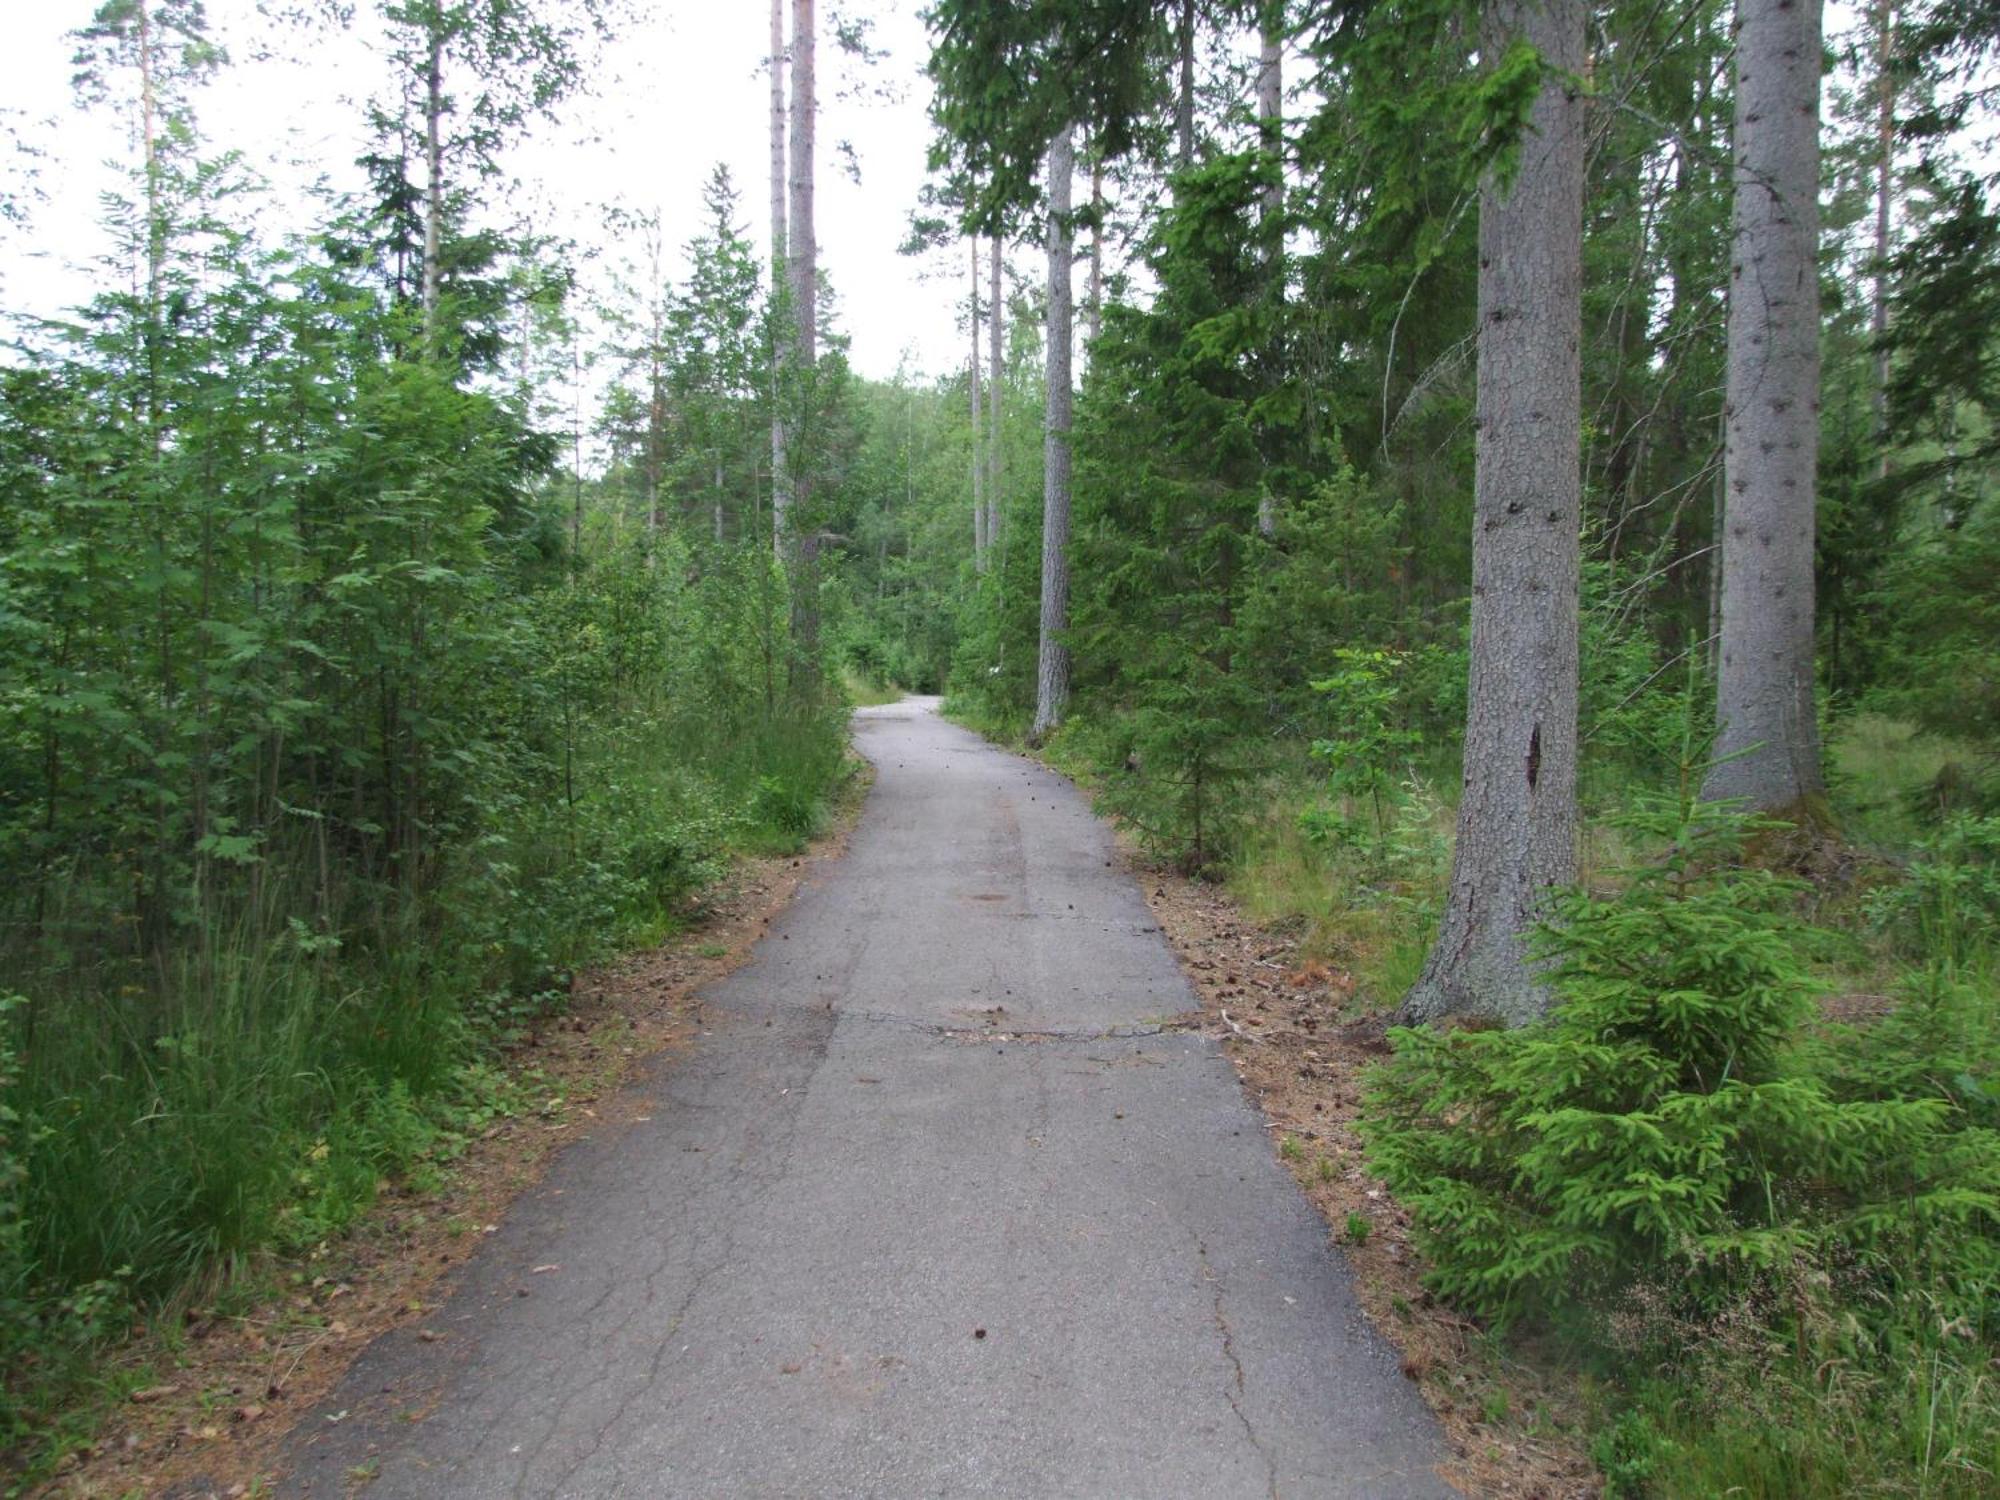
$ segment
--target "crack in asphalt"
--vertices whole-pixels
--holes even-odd
[[[774,1151],[765,1149],[767,1132],[752,1126],[720,1175],[727,1190],[746,1177],[754,1190],[730,1192],[731,1206],[739,1212],[729,1215],[720,1253],[694,1276],[653,1349],[644,1382],[635,1382],[596,1431],[589,1449],[564,1470],[557,1483],[567,1482],[595,1458],[641,1393],[653,1389],[674,1339],[710,1283],[739,1261],[736,1227],[741,1221],[740,1212],[779,1186],[790,1172],[797,1142],[799,1121],[811,1085],[828,1058],[834,1026],[814,1026],[810,1059],[804,1066],[802,1079],[780,1092],[789,1105],[783,1112],[783,1138]],[[670,1257],[666,1257],[645,1277],[646,1299],[651,1300],[654,1281],[667,1270]],[[606,1376],[591,1382],[599,1385]]]
[[[1225,1396],[1248,1441],[1265,1466],[1269,1500],[1279,1500],[1278,1474],[1275,1461],[1256,1431],[1244,1406],[1246,1376],[1244,1368],[1235,1346],[1234,1334],[1224,1305],[1222,1280],[1211,1264],[1205,1240],[1198,1232],[1194,1237],[1198,1258],[1204,1279],[1212,1289],[1212,1315],[1222,1352],[1232,1371],[1232,1378],[1225,1388]]]
[[[1197,1033],[1208,1034],[1204,1018],[1188,1017],[1159,1022],[1096,1028],[1050,1028],[983,1026],[962,1026],[925,1020],[903,1014],[857,1010],[837,1010],[839,1017],[866,1023],[900,1027],[950,1041],[983,1043],[988,1042],[1083,1043],[1139,1039],[1167,1035]]]

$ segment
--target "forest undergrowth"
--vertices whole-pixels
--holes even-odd
[[[268,821],[236,860],[218,862],[176,828],[163,852],[151,821],[119,824],[119,783],[103,784],[102,812],[70,793],[61,807],[65,854],[36,839],[39,869],[12,882],[0,943],[0,1277],[0,1449],[39,1464],[58,1458],[76,1427],[45,1425],[64,1409],[85,1420],[103,1349],[190,1299],[228,1304],[232,1282],[254,1287],[266,1255],[307,1256],[354,1222],[389,1184],[427,1192],[472,1135],[533,1105],[532,1088],[503,1063],[511,1042],[563,1013],[579,972],[621,950],[658,943],[680,927],[737,854],[793,851],[816,832],[847,764],[841,699],[762,698],[741,574],[770,570],[768,555],[692,557],[607,544],[593,564],[526,593],[504,624],[528,669],[522,676],[456,676],[462,695],[433,699],[425,735],[390,741],[391,787],[451,784],[450,800],[423,809],[421,875],[408,851],[383,850],[366,802],[382,759],[352,761],[352,792],[310,803],[280,780],[306,757],[266,765]],[[166,880],[173,908],[150,933],[142,906]]]

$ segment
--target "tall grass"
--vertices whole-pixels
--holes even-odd
[[[845,755],[839,710],[751,718],[697,742],[679,725],[636,718],[592,744],[573,799],[523,803],[447,861],[437,886],[419,896],[357,886],[334,890],[331,918],[310,843],[278,851],[161,955],[95,937],[118,894],[77,886],[47,889],[37,921],[17,912],[0,937],[0,1029],[0,1427],[0,1449],[26,1441],[38,1419],[90,1377],[92,1350],[140,1317],[271,1248],[308,1248],[354,1219],[386,1180],[423,1169],[511,1096],[512,1084],[485,1061],[495,1040],[565,1001],[571,972],[617,946],[655,938],[678,921],[687,897],[720,873],[731,851],[794,849],[818,828]]]

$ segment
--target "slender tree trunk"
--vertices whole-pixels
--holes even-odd
[[[816,359],[817,269],[814,213],[816,100],[815,0],[792,0],[792,106],[790,124],[790,191],[788,242],[797,352],[803,373],[809,374]]]
[[[437,351],[439,305],[441,297],[441,239],[444,198],[442,124],[443,105],[442,76],[443,35],[434,24],[425,66],[425,149],[427,177],[422,276],[422,318],[427,352],[434,355]]]
[[[721,452],[718,448],[713,456],[712,522],[714,542],[719,546],[725,542],[724,470]]]
[[[1549,69],[1531,113],[1511,185],[1489,176],[1482,189],[1478,281],[1479,335],[1471,658],[1462,794],[1446,909],[1423,973],[1398,1012],[1405,1023],[1478,1013],[1518,1024],[1542,1013],[1547,995],[1527,962],[1526,941],[1549,888],[1573,880],[1575,869],[1580,504],[1580,269],[1584,146],[1582,102],[1574,90],[1583,66],[1587,8],[1582,0],[1486,0],[1483,49],[1497,59],[1518,38],[1537,49]]]
[[[1282,149],[1283,74],[1282,70],[1283,0],[1267,0],[1261,20],[1260,61],[1256,91],[1262,148],[1269,158],[1271,178],[1262,195],[1261,213],[1267,241],[1268,273],[1274,283],[1272,294],[1282,300],[1283,256],[1284,250],[1282,220],[1284,192]],[[1257,523],[1260,534],[1268,538],[1275,534],[1276,502],[1267,485],[1259,496]]]
[[[168,234],[159,148],[157,61],[148,0],[137,0],[136,17],[141,97],[141,136],[146,204],[146,301],[141,342],[145,369],[144,416],[152,466],[162,503],[150,507],[157,661],[156,717],[151,733],[156,783],[154,802],[154,842],[139,912],[142,941],[149,952],[158,953],[167,938],[168,853],[172,820],[167,790],[160,772],[171,752],[175,674],[169,585],[168,540],[171,529],[160,470],[166,449],[163,421],[162,362],[165,349],[163,290]]]
[[[794,567],[791,620],[798,683],[816,680],[819,621],[816,570],[819,531],[811,513],[810,441],[816,365],[817,279],[815,216],[816,41],[815,0],[792,0],[790,160],[788,239],[795,335],[794,360],[798,425],[788,436],[790,525],[798,540],[789,550]]]
[[[1177,166],[1184,169],[1192,165],[1194,158],[1195,124],[1194,76],[1195,0],[1180,0],[1176,42],[1179,74],[1176,104]]]
[[[1738,0],[1734,218],[1725,399],[1725,485],[1716,759],[1703,788],[1708,799],[1739,798],[1752,810],[1819,819],[1824,815],[1814,688],[1814,552],[1819,390],[1819,289],[1817,271],[1818,116],[1821,33],[1820,0]]]
[[[581,457],[582,413],[581,348],[580,330],[572,332],[572,474],[573,494],[572,565],[580,569],[582,562],[581,540],[584,521],[585,496]]]
[[[1003,465],[1003,381],[1004,355],[1002,243],[998,234],[991,239],[988,319],[989,331],[989,396],[987,502],[986,532],[989,547],[998,549],[1003,521],[1002,487]]]
[[[1101,152],[1093,148],[1091,163],[1091,201],[1093,221],[1087,291],[1087,336],[1089,345],[1094,346],[1101,334],[1104,284],[1104,222],[1103,171]]]
[[[982,445],[981,345],[983,326],[979,311],[980,269],[978,238],[974,234],[969,241],[971,275],[969,310],[969,391],[971,450],[972,503],[975,566],[978,571],[985,571],[989,541],[985,489],[987,457]]]
[[[147,344],[149,354],[158,338],[166,248],[166,237],[157,127],[157,95],[154,49],[148,0],[138,0],[136,11],[141,98],[141,139],[146,200],[146,274]]]
[[[780,292],[788,272],[787,209],[789,183],[786,146],[787,116],[785,96],[785,0],[770,0],[770,109],[769,128],[771,256],[771,293],[774,304],[783,302]],[[783,370],[789,343],[782,328],[773,324],[774,345],[770,352],[771,383],[772,517],[774,546],[782,549],[786,510],[784,495],[787,467],[787,431],[783,406]]]
[[[1894,0],[1879,0],[1876,10],[1877,48],[1877,139],[1874,268],[1872,283],[1871,331],[1874,348],[1874,380],[1871,400],[1875,439],[1880,449],[1877,462],[1877,478],[1886,478],[1891,467],[1888,446],[1888,392],[1891,363],[1887,346],[1889,281],[1888,261],[1892,248],[1895,129],[1895,87],[1892,70],[1896,14]]]
[[[1031,733],[1039,741],[1063,720],[1069,691],[1070,659],[1063,637],[1067,629],[1071,454],[1070,450],[1072,305],[1071,290],[1071,181],[1073,170],[1073,132],[1066,126],[1055,138],[1048,155],[1046,390],[1045,469],[1037,704]]]
[[[1258,117],[1263,149],[1278,159],[1278,169],[1264,190],[1261,207],[1266,224],[1278,219],[1283,207],[1282,141],[1283,109],[1283,37],[1285,20],[1282,0],[1266,0],[1260,28],[1260,54],[1256,88]]]

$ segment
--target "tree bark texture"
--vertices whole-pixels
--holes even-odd
[[[441,285],[441,223],[444,206],[442,121],[444,105],[442,85],[442,38],[434,27],[426,60],[425,81],[425,148],[427,176],[422,275],[422,314],[427,351],[436,353]]]
[[[792,356],[799,424],[788,433],[788,521],[797,544],[782,548],[793,568],[792,627],[796,651],[795,672],[800,683],[816,680],[819,623],[816,568],[820,537],[808,511],[812,486],[805,459],[816,361],[817,278],[815,215],[816,35],[814,0],[792,0],[790,62],[792,82],[789,152],[790,178],[787,236],[795,341]]]
[[[968,322],[970,334],[969,376],[972,501],[975,565],[979,571],[985,571],[989,541],[985,488],[987,458],[982,442],[981,346],[983,330],[979,304],[980,266],[977,235],[969,239],[971,278]]]
[[[1715,763],[1703,786],[1708,799],[1739,798],[1750,811],[1799,813],[1823,792],[1814,693],[1816,465],[1819,416],[1819,289],[1817,269],[1818,118],[1821,33],[1820,0],[1740,0],[1736,13],[1737,77],[1734,140],[1734,227],[1727,337],[1721,602]]]
[[[1488,0],[1482,20],[1487,55],[1499,58],[1517,37],[1538,49],[1546,68],[1510,185],[1490,176],[1482,188],[1479,243],[1474,544],[1469,690],[1462,793],[1447,901],[1438,938],[1398,1017],[1405,1023],[1476,1014],[1520,1025],[1544,1012],[1547,995],[1528,962],[1526,943],[1549,887],[1571,882],[1575,874],[1580,505],[1580,299],[1584,129],[1576,79],[1583,69],[1587,10],[1582,0]]]
[[[1177,166],[1184,169],[1192,165],[1194,157],[1195,123],[1194,72],[1195,0],[1181,0],[1177,25],[1178,83],[1176,106]]]
[[[1093,147],[1091,154],[1091,205],[1093,219],[1088,276],[1086,311],[1087,347],[1096,343],[1101,334],[1104,284],[1104,226],[1103,165],[1101,151]]]
[[[792,0],[791,70],[792,74],[792,103],[790,125],[790,198],[787,231],[797,355],[804,370],[810,371],[816,359],[817,270],[814,210],[816,98],[815,0]]]
[[[1281,158],[1282,148],[1283,67],[1282,63],[1283,23],[1282,4],[1267,3],[1262,21],[1260,36],[1260,56],[1256,87],[1257,109],[1263,150]],[[1263,193],[1262,212],[1267,222],[1277,217],[1283,208],[1283,182],[1281,161],[1280,169]]]
[[[1071,462],[1070,439],[1072,404],[1071,181],[1073,170],[1073,131],[1067,126],[1055,137],[1048,154],[1047,221],[1046,406],[1043,538],[1036,710],[1031,734],[1039,741],[1063,719],[1069,691],[1070,659],[1063,637],[1067,629]]]
[[[1283,7],[1279,0],[1267,0],[1261,20],[1259,69],[1256,82],[1256,98],[1262,148],[1271,158],[1272,179],[1262,195],[1261,212],[1267,236],[1270,275],[1275,283],[1283,276],[1283,247],[1281,220],[1284,192],[1282,151],[1283,101],[1282,43]],[[1276,502],[1267,485],[1260,494],[1257,515],[1258,532],[1267,539],[1275,534]],[[1282,285],[1276,286],[1274,294],[1282,298]]]
[[[775,302],[788,266],[787,232],[788,170],[786,144],[787,116],[785,94],[785,0],[770,0],[770,107],[769,130],[771,248],[771,293]],[[776,346],[771,351],[772,392],[771,421],[773,545],[782,547],[786,512],[787,433],[781,396],[783,349]],[[776,329],[773,336],[782,343],[784,331]]]
[[[991,240],[988,317],[989,347],[988,383],[989,407],[986,496],[987,512],[986,531],[989,548],[998,548],[1003,524],[1001,488],[1003,469],[1003,381],[1004,341],[1003,318],[1003,266],[1001,237],[996,234]]]
[[[1886,342],[1889,324],[1888,303],[1890,288],[1888,260],[1892,250],[1892,224],[1894,189],[1896,87],[1893,72],[1896,10],[1894,0],[1878,0],[1875,17],[1877,49],[1876,187],[1875,200],[1874,273],[1872,279],[1871,333],[1874,346],[1874,381],[1871,395],[1875,439],[1882,449],[1877,464],[1877,478],[1886,478],[1891,467],[1887,440],[1890,357]]]

